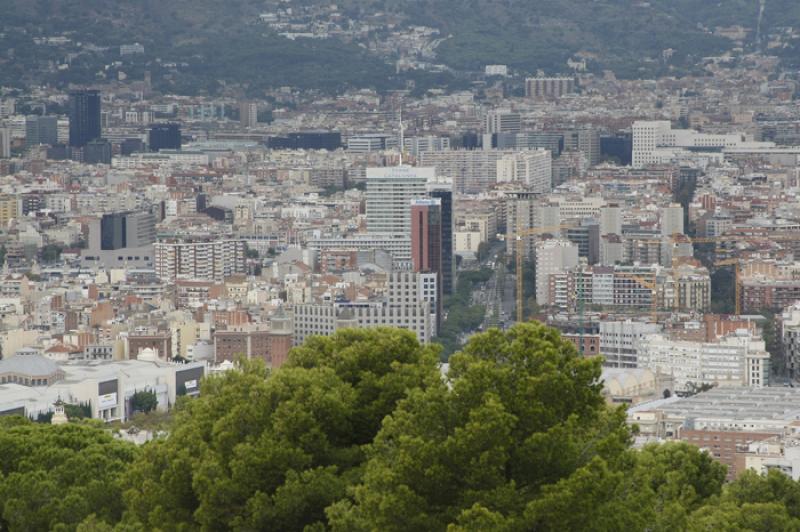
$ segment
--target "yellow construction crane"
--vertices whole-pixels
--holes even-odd
[[[558,232],[562,229],[565,229],[571,226],[549,226],[547,227],[522,229],[518,227],[516,233],[512,237],[515,241],[515,249],[516,291],[516,306],[517,322],[524,322],[524,295],[523,268],[524,238],[528,236],[532,236]]]
[[[631,273],[615,271],[614,276],[619,276],[629,278],[635,280],[641,285],[651,290],[651,304],[652,308],[651,310],[653,323],[656,323],[658,316],[658,305],[657,280],[656,271],[652,272],[652,280],[649,280],[639,275]]]
[[[721,260],[714,263],[715,266],[734,266],[735,284],[735,315],[741,315],[741,304],[740,281],[741,270],[740,269],[740,263],[739,259],[728,259],[726,260]]]

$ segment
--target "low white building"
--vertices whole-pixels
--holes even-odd
[[[148,359],[117,361],[103,361],[75,362],[59,364],[35,354],[21,354],[2,361],[0,384],[0,415],[21,415],[35,418],[40,414],[46,414],[53,410],[53,404],[60,398],[66,403],[89,406],[92,418],[108,421],[128,419],[133,413],[132,396],[138,391],[150,391],[156,394],[159,410],[166,410],[175,404],[177,397],[181,395],[196,395],[199,391],[199,382],[206,373],[206,365],[202,363],[177,364]]]
[[[770,356],[766,351],[763,339],[751,335],[749,331],[740,330],[735,333],[721,338],[719,342],[712,343],[672,340],[661,334],[645,335],[638,343],[638,367],[650,369],[674,377],[676,389],[689,391],[702,385],[760,387],[769,386]]]

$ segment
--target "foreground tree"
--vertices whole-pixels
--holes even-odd
[[[413,392],[385,422],[373,445],[363,484],[354,490],[354,502],[339,502],[328,511],[332,523],[337,530],[445,530],[450,523],[470,530],[479,524],[515,528],[522,524],[527,504],[540,495],[543,486],[556,483],[598,458],[612,468],[619,467],[630,440],[623,410],[608,410],[601,395],[600,360],[579,358],[572,344],[561,339],[557,331],[536,323],[516,325],[507,333],[494,330],[473,337],[463,351],[452,356],[448,380]]]
[[[94,514],[100,519],[109,522],[117,522],[123,514],[121,476],[138,451],[134,445],[116,440],[99,425],[73,423],[57,426],[34,423],[26,419],[16,418],[0,418],[0,494],[1,530],[74,530],[83,519]]]
[[[262,364],[248,363],[242,370],[204,381],[201,397],[186,403],[178,415],[170,438],[147,446],[128,475],[125,499],[129,509],[128,521],[141,523],[148,528],[225,530],[229,528],[242,529],[302,530],[305,526],[322,526],[325,521],[324,508],[345,496],[347,487],[358,481],[365,456],[363,447],[372,441],[383,420],[408,393],[438,381],[438,350],[420,346],[413,334],[399,329],[344,330],[329,338],[311,338],[305,345],[292,351],[288,364],[270,376]]]

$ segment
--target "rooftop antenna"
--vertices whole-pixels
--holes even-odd
[[[404,136],[404,128],[402,118],[402,105],[399,111],[399,128],[400,132],[399,145],[399,166],[403,165]]]

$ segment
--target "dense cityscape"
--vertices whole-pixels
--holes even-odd
[[[270,68],[287,46],[283,73],[246,72],[253,57],[217,71],[213,80],[194,61],[213,63],[212,38],[193,56],[187,48],[132,31],[120,18],[120,41],[103,32],[80,34],[53,21],[34,31],[22,6],[0,31],[0,198],[0,529],[21,530],[800,530],[800,76],[796,64],[797,28],[779,25],[763,0],[754,25],[681,26],[697,48],[635,34],[653,50],[563,49],[546,56],[532,39],[530,57],[517,59],[498,35],[496,61],[475,66],[495,48],[486,45],[468,58],[471,32],[440,22],[434,6],[412,17],[404,4],[383,10],[285,1],[254,8],[237,39],[264,30]],[[669,11],[658,11],[652,20],[677,25]],[[631,2],[637,10],[662,9],[659,3]],[[124,7],[132,18],[157,7]],[[222,46],[224,61],[241,59]]]

